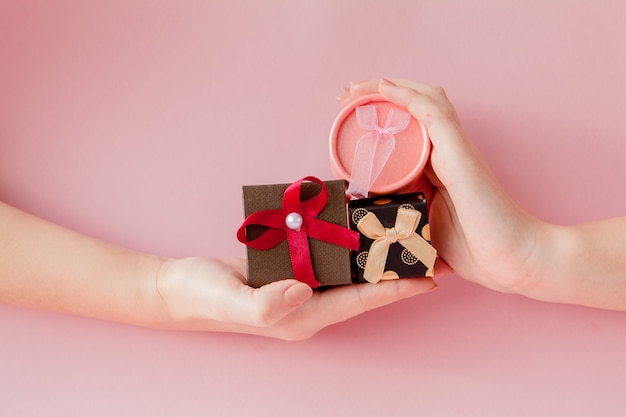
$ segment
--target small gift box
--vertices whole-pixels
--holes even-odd
[[[330,137],[330,153],[331,167],[336,177],[349,181],[348,193],[354,198],[365,198],[376,195],[406,192],[421,174],[427,162],[430,150],[430,141],[425,127],[404,109],[384,100],[379,94],[361,96],[345,107],[339,114],[332,127]]]
[[[359,235],[348,228],[347,221],[345,181],[337,180],[324,182],[314,177],[306,177],[291,184],[243,186],[245,220],[237,232],[238,239],[247,246],[248,270],[248,285],[258,287],[278,280],[295,278],[314,287],[352,283],[350,251],[359,247]]]
[[[422,192],[409,194],[393,195],[350,201],[348,205],[350,220],[350,227],[360,232],[360,246],[353,259],[357,282],[376,282],[387,279],[433,276],[433,270],[437,252],[430,244],[430,234],[427,213],[427,202]]]

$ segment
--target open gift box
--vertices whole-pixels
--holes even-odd
[[[430,154],[430,141],[425,127],[404,109],[386,101],[378,94],[361,96],[346,106],[337,117],[332,127],[330,135],[330,155],[331,167],[336,177],[349,181],[348,193],[354,198],[364,198],[377,195],[415,191],[410,188],[422,173]]]

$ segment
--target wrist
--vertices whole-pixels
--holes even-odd
[[[159,288],[159,281],[171,260],[154,255],[140,254],[137,263],[137,275],[139,279],[138,297],[142,312],[139,324],[143,326],[156,328],[167,327],[171,320],[170,314]]]
[[[583,242],[582,236],[572,227],[543,223],[537,235],[537,243],[532,258],[529,262],[524,285],[519,288],[519,293],[533,299],[554,302],[574,302],[574,296],[571,292],[572,288],[568,272],[582,250]]]

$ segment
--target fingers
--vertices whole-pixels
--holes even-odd
[[[234,331],[270,336],[286,340],[301,340],[309,338],[327,326],[350,319],[363,313],[437,288],[436,283],[430,278],[414,278],[379,282],[378,284],[356,284],[342,286],[315,293],[306,285],[293,280],[278,281],[255,290],[253,305],[257,306],[248,313],[249,320],[241,322],[233,327]]]
[[[312,297],[313,291],[308,285],[301,283],[297,283],[286,289],[283,295],[284,300],[290,307],[294,308],[299,306]]]
[[[418,278],[414,279],[399,279],[390,281],[382,282],[383,286],[376,288],[380,283],[375,285],[363,285],[358,288],[360,291],[359,298],[360,304],[364,311],[369,311],[403,299],[415,296],[435,289],[437,286],[432,278]]]
[[[307,285],[294,280],[277,281],[252,291],[252,302],[248,304],[247,320],[240,322],[242,324],[260,327],[269,327],[279,322],[300,307],[298,314],[292,317],[303,329],[314,329],[315,332],[329,325],[346,320],[363,313],[403,299],[436,289],[437,285],[431,278],[419,278],[415,279],[403,279],[381,282],[377,284],[360,284],[343,286],[316,293],[314,299],[306,303],[313,295],[312,289]]]
[[[248,290],[248,294],[253,300],[246,312],[248,316],[247,322],[262,326],[269,326],[280,320],[290,313],[310,298],[313,293],[312,289],[307,285],[295,280],[282,280],[265,286],[258,289],[253,289],[247,286],[243,287]],[[224,264],[228,265],[243,284],[247,284],[246,273],[246,260],[238,258],[226,258],[221,260]]]
[[[379,94],[378,88],[379,82],[378,78],[373,80],[359,81],[351,81],[349,87],[342,87],[342,94],[336,97],[340,103],[342,107],[344,107],[354,100],[360,97],[371,94]]]
[[[349,101],[351,96],[350,88],[346,87],[342,87],[342,92],[340,95],[336,96],[336,98],[339,102],[343,104],[345,102]]]
[[[418,278],[416,279],[402,279],[380,282],[376,284],[367,283],[344,286],[328,290],[320,294],[316,301],[314,308],[316,312],[315,318],[320,329],[329,325],[349,319],[363,313],[397,301],[430,291],[437,287],[434,281],[430,278]]]
[[[289,331],[282,338],[302,338],[313,334],[328,325],[346,320],[362,313],[436,288],[435,282],[430,278],[388,280],[377,284],[360,284],[343,286],[316,293],[307,285],[293,279],[277,281],[256,289],[248,286],[243,282],[234,285],[222,296],[231,300],[229,312],[221,320],[245,326],[269,329],[278,327]],[[222,262],[240,273],[245,273],[245,261],[237,259],[227,259]]]
[[[395,79],[391,81],[383,79],[354,82],[348,88],[344,88],[344,94],[338,97],[343,107],[353,100],[366,94],[379,93],[387,100],[401,107],[405,108],[417,119],[424,123],[428,130],[434,147],[444,145],[448,147],[455,145],[460,152],[470,145],[464,138],[461,126],[453,106],[448,99],[442,87],[420,83],[403,79]],[[447,143],[442,143],[441,138],[447,138]]]
[[[437,288],[435,282],[430,278],[414,278],[379,282],[378,284],[355,284],[338,287],[315,293],[311,299],[273,326],[269,327],[252,329],[251,331],[257,334],[280,338],[286,340],[301,340],[309,338],[322,329],[330,325],[347,320],[363,313],[403,299],[427,292]]]
[[[352,82],[349,88],[349,95],[345,98],[349,99],[344,104],[357,98],[365,95],[378,93],[378,80],[370,80],[366,81],[362,81]]]
[[[409,87],[401,85],[396,85],[386,80],[382,80],[379,84],[379,92],[385,99],[401,107],[405,108],[417,119],[424,123],[429,130],[438,125],[453,129],[457,135],[462,136],[460,126],[454,108],[447,98],[444,91],[441,87],[418,84],[413,83],[413,87]]]
[[[330,325],[347,320],[368,311],[393,303],[397,301],[430,291],[438,287],[431,278],[416,278],[414,279],[401,279],[389,281],[383,281],[376,284],[365,283],[342,286],[315,293],[312,299],[307,302],[272,328],[262,329],[258,333],[272,336],[287,340],[301,340],[309,338],[322,329]]]
[[[336,97],[342,106],[346,106],[350,102],[359,97],[370,94],[380,94],[379,85],[382,80],[376,79],[371,80],[359,81],[351,81],[349,87],[342,87],[342,93]],[[443,90],[437,86],[420,83],[410,80],[396,78],[392,79],[391,78],[392,84],[409,88],[432,95],[435,95]]]
[[[426,125],[432,145],[431,161],[432,170],[426,173],[433,185],[444,184],[454,198],[476,195],[486,186],[496,187],[497,182],[471,142],[467,140],[452,104],[448,100],[444,91],[440,87],[411,83],[416,88],[412,88],[381,81],[379,88],[381,95],[387,100],[407,109],[413,116]]]
[[[312,297],[313,291],[308,285],[292,279],[274,282],[257,289],[249,289],[249,299],[243,299],[239,306],[246,311],[246,318],[242,324],[246,324],[261,327],[271,326],[284,318]]]
[[[436,260],[434,268],[435,274],[438,278],[448,275],[454,272],[452,268],[440,257],[439,256]]]

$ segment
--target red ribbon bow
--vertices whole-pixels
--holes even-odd
[[[287,239],[293,272],[296,279],[309,285],[313,288],[317,288],[319,283],[314,276],[308,241],[308,237],[354,250],[359,249],[359,233],[336,224],[325,221],[316,217],[325,206],[328,200],[328,192],[323,182],[317,178],[309,176],[290,184],[283,194],[282,209],[257,211],[248,216],[237,231],[237,237],[240,242],[252,248],[259,250],[269,250]],[[304,201],[300,201],[300,192],[303,181],[309,181],[321,185],[321,190],[319,194]],[[268,227],[260,236],[252,240],[248,240],[244,229],[250,225],[259,225]],[[292,219],[302,219],[302,224],[296,227],[289,221],[288,216]]]

